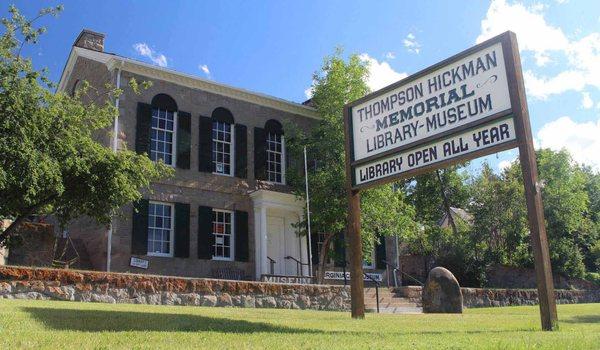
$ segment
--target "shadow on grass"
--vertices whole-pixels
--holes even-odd
[[[561,320],[559,320],[559,322],[572,323],[600,323],[600,315],[577,315],[579,316],[574,316],[567,319]]]
[[[323,333],[319,330],[295,328],[274,325],[266,323],[196,315],[140,312],[109,311],[99,310],[84,310],[60,308],[61,309],[49,308],[25,307],[22,310],[30,314],[37,320],[52,329],[91,332],[111,331],[115,332],[128,331],[180,332],[189,332],[208,331],[228,333],[254,333],[258,332],[279,333]]]

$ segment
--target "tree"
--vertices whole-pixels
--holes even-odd
[[[30,59],[20,56],[23,45],[35,44],[46,28],[34,28],[34,21],[46,15],[58,15],[62,7],[41,10],[38,16],[32,20],[27,19],[12,5],[9,10],[11,17],[1,20],[6,32],[0,37],[0,160],[0,218],[10,218],[14,220],[10,226],[0,233],[0,246],[8,244],[10,240],[18,235],[18,228],[29,215],[40,213],[53,213],[63,226],[74,218],[84,215],[90,216],[103,224],[108,224],[120,206],[141,198],[140,190],[149,187],[151,181],[170,173],[165,164],[152,162],[148,157],[126,150],[115,152],[95,140],[97,134],[107,133],[117,113],[114,100],[122,91],[111,86],[93,87],[86,83],[74,96],[49,91],[54,85],[49,81],[45,70],[38,71],[34,70]],[[135,92],[138,88],[137,83],[133,80],[130,85]]]
[[[307,147],[311,165],[308,175],[310,186],[311,225],[314,233],[324,234],[326,238],[319,254],[321,264],[324,264],[330,243],[335,237],[339,237],[346,230],[348,206],[346,188],[343,107],[347,103],[363,96],[369,91],[365,81],[368,76],[368,66],[356,55],[351,55],[347,61],[342,57],[342,50],[338,48],[333,55],[325,58],[321,70],[313,75],[312,101],[322,119],[306,134],[293,124],[288,124],[285,129],[290,130],[286,148],[299,159],[303,146]],[[413,219],[414,209],[405,203],[403,192],[394,190],[391,186],[380,186],[379,188],[363,191],[361,196],[362,220],[362,234],[365,250],[372,248],[374,243],[382,236],[395,234],[400,235],[411,231],[415,227]],[[294,193],[299,197],[304,198],[304,173],[289,169],[287,177]],[[321,265],[319,280],[322,279],[323,265]],[[302,222],[300,226],[305,227],[306,222]]]

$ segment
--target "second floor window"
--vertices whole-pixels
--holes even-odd
[[[220,121],[213,121],[212,136],[212,153],[213,171],[218,174],[232,175],[232,126],[228,123]]]
[[[166,165],[174,165],[173,153],[174,155],[174,137],[175,123],[174,112],[162,109],[154,108],[152,111],[151,147],[150,157],[152,161],[157,161],[162,160]]]
[[[284,183],[283,176],[284,171],[283,166],[283,138],[281,134],[273,133],[268,133],[267,136],[267,180],[272,182],[279,183]]]

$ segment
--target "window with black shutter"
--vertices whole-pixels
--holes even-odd
[[[238,261],[247,262],[249,257],[249,248],[248,225],[248,213],[244,211],[235,211],[234,215],[235,225],[235,235],[234,239],[235,245],[235,260]]]
[[[180,110],[177,114],[177,119],[176,154],[176,164],[178,168],[185,169],[190,169],[191,137],[191,114]]]
[[[376,268],[379,269],[386,269],[386,263],[385,265],[386,256],[386,244],[385,237],[381,236],[380,238],[379,236],[379,242],[376,246],[375,250],[376,260]]]
[[[264,129],[255,127],[254,130],[254,175],[256,180],[267,180],[266,159],[266,134]]]
[[[200,172],[207,172],[212,173],[213,169],[212,160],[212,132],[213,122],[211,117],[200,116],[199,121],[199,146],[198,153],[199,157],[198,162],[198,168]]]
[[[235,124],[235,168],[234,175],[239,178],[247,178],[247,126],[240,124]]]
[[[138,255],[147,255],[148,235],[148,221],[149,201],[145,199],[141,199],[133,204],[132,229],[132,236],[131,253]]]
[[[190,205],[186,203],[175,203],[175,228],[174,243],[175,247],[174,256],[181,258],[188,258],[190,253],[189,254],[190,236]]]
[[[142,103],[137,104],[136,126],[136,130],[135,147],[136,153],[140,154],[144,154],[150,155],[150,135],[152,119],[152,106],[148,104]]]
[[[212,256],[214,248],[214,244],[213,225],[212,221],[213,217],[213,211],[211,207],[201,206],[198,209],[198,239],[197,243],[198,257],[200,259],[212,259]]]

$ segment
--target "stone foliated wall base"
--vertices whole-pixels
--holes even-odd
[[[537,289],[499,289],[477,288],[463,288],[460,289],[463,296],[463,306],[469,308],[507,306],[532,305],[538,305]],[[600,303],[600,290],[555,290],[556,302],[560,304],[589,303]],[[399,296],[406,297],[412,300],[420,300],[422,297],[422,287],[409,286],[396,288],[395,293]]]
[[[227,306],[244,307],[329,310],[344,311],[350,310],[350,295],[348,287],[340,286],[305,285],[290,285],[271,283],[185,278],[130,274],[37,268],[2,266],[0,270],[0,298],[15,299],[56,300],[115,303],[127,303],[161,305]]]

